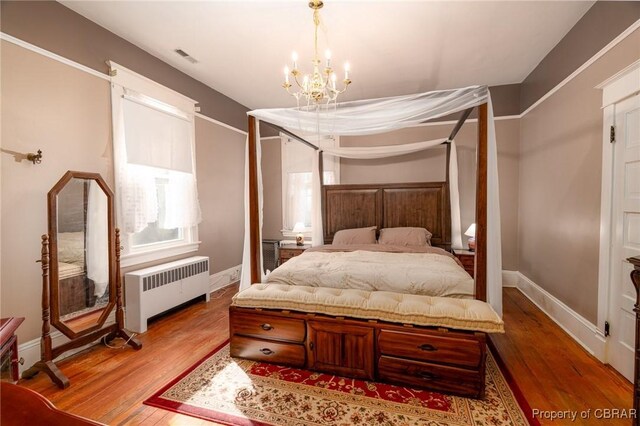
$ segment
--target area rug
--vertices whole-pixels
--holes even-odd
[[[398,426],[421,425],[473,426],[478,425],[530,425],[522,409],[530,411],[528,407],[520,407],[517,400],[491,354],[487,358],[486,396],[481,400],[451,396],[440,393],[341,377],[230,357],[228,343],[224,343],[148,399],[144,404],[227,425],[254,426],[309,426],[313,425],[358,426],[381,425]]]

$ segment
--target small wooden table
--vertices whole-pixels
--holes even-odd
[[[294,244],[285,244],[279,247],[279,260],[280,265],[284,263],[288,260],[301,254],[306,250],[312,246],[307,244],[301,246]]]
[[[9,317],[0,319],[0,361],[1,359],[3,370],[6,363],[10,363],[8,370],[10,373],[10,378],[13,382],[17,382],[19,378],[18,363],[19,363],[17,338],[15,333],[20,324],[24,321],[24,318]]]
[[[454,249],[454,255],[459,259],[463,266],[466,271],[474,278],[475,260],[475,252],[473,251],[461,249]]]

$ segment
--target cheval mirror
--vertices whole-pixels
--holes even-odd
[[[135,349],[141,349],[141,343],[124,330],[120,265],[120,245],[119,230],[114,227],[113,193],[99,174],[73,171],[68,171],[48,193],[48,235],[43,235],[41,255],[42,271],[42,319],[41,360],[21,375],[27,380],[43,370],[59,388],[69,387],[69,380],[54,363],[54,359],[70,350],[90,343],[104,336],[105,343],[119,337]],[[66,343],[53,348],[50,332],[52,325],[70,340]],[[115,323],[104,326],[115,306]]]

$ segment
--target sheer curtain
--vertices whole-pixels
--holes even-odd
[[[496,137],[493,114],[489,90],[486,86],[473,86],[465,88],[430,92],[404,96],[341,103],[334,108],[321,110],[301,108],[255,110],[248,113],[257,118],[256,127],[261,119],[300,134],[335,135],[363,135],[387,132],[416,125],[423,122],[488,103],[488,204],[487,245],[488,252],[487,267],[487,291],[488,301],[498,313],[502,313],[501,291],[502,287],[500,226]],[[403,149],[401,145],[388,147],[326,149],[327,153],[355,158],[378,158],[397,155]],[[318,156],[314,156],[314,224],[314,240],[322,225],[319,198],[320,184],[318,162]],[[442,143],[443,139],[406,145],[404,149],[418,150],[430,148]],[[241,288],[246,288],[250,284],[250,278],[245,279],[249,272],[248,259],[243,264],[243,280]],[[246,220],[245,234],[249,233],[248,219]],[[452,210],[452,217],[459,217],[459,213]],[[460,232],[459,221],[453,228]],[[258,190],[262,195],[262,188],[260,180]],[[248,235],[245,235],[245,243],[248,244]],[[250,254],[245,246],[245,256]],[[454,157],[455,149],[452,149],[452,157]],[[457,174],[457,161],[454,170]],[[248,167],[245,174],[248,178]]]
[[[94,181],[90,181],[87,200],[86,239],[86,255],[87,277],[95,283],[94,295],[98,297],[102,297],[107,289],[109,281],[109,244],[108,240],[109,234],[107,216],[108,202],[105,194],[98,184]]]

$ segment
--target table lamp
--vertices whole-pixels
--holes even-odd
[[[301,246],[305,245],[304,244],[304,236],[303,232],[305,231],[305,227],[304,223],[300,222],[297,222],[294,227],[292,231],[294,233],[296,233],[296,245]]]
[[[476,224],[472,223],[463,235],[470,237],[468,241],[469,250],[471,251],[475,251],[476,244],[475,240],[476,228]]]

